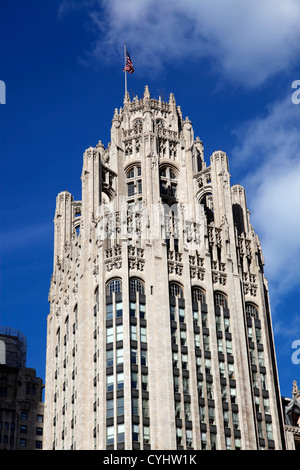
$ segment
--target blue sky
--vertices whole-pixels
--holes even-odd
[[[123,45],[126,41],[136,71],[128,77],[128,89],[131,95],[141,96],[147,83],[154,98],[162,94],[167,100],[173,91],[177,103],[192,122],[195,133],[203,141],[207,165],[213,151],[222,149],[229,155],[231,184],[239,183],[245,186],[252,224],[262,243],[270,292],[276,350],[282,395],[290,396],[294,378],[300,383],[300,355],[295,348],[300,342],[299,279],[300,251],[300,105],[292,102],[293,82],[300,79],[300,3],[296,0],[251,0],[175,0],[81,0],[0,0],[0,79],[6,84],[6,104],[0,106],[0,227],[0,325],[21,329],[27,338],[27,366],[35,368],[39,377],[45,378],[46,320],[49,311],[48,298],[53,259],[53,223],[56,195],[63,190],[71,191],[75,199],[81,199],[81,182],[82,156],[85,149],[101,140],[107,146],[114,109],[122,106],[124,96]]]

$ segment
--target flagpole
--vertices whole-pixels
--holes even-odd
[[[124,42],[124,59],[125,65],[124,65],[125,81],[125,96],[127,93],[127,78],[126,63],[126,45]]]

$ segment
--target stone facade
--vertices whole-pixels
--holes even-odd
[[[209,167],[205,163],[202,141],[194,136],[192,124],[188,118],[184,119],[172,93],[168,102],[152,99],[146,86],[143,98],[131,100],[126,93],[123,108],[114,112],[111,129],[111,140],[106,149],[101,142],[83,152],[82,201],[75,201],[69,192],[64,191],[57,196],[55,216],[54,266],[49,295],[50,310],[47,329],[45,449],[282,449],[282,423],[267,281],[264,276],[264,262],[260,242],[250,222],[244,187],[237,185],[231,186],[227,155],[222,150],[211,154]]]

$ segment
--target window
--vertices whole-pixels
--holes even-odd
[[[197,310],[193,310],[193,324],[196,326],[198,326],[199,314]]]
[[[206,312],[202,312],[202,316],[201,314],[202,320],[202,326],[207,328],[208,326],[208,317]]]
[[[190,403],[186,402],[184,402],[184,407],[185,419],[187,420],[191,420],[191,412]]]
[[[138,377],[136,372],[132,372],[131,377],[131,385],[132,389],[138,389]]]
[[[170,306],[170,318],[173,322],[175,319],[175,306]]]
[[[226,437],[225,439],[226,449],[231,450],[232,446],[231,448],[231,439],[230,437]]]
[[[140,314],[140,318],[144,319],[146,314],[146,309],[145,305],[140,304],[139,308]]]
[[[207,449],[207,434],[206,432],[202,432],[201,435],[201,445],[203,450]]]
[[[135,185],[132,181],[132,183],[128,183],[127,186],[127,196],[129,197],[134,195],[135,193]]]
[[[117,293],[121,293],[122,291],[122,283],[121,279],[112,279],[112,280],[108,282],[106,291],[107,295],[111,295],[113,292]]]
[[[124,442],[125,436],[125,428],[124,424],[119,424],[117,430],[117,435],[118,443],[123,442]]]
[[[179,320],[182,324],[184,322],[185,318],[185,312],[184,308],[179,308]]]
[[[200,204],[204,206],[204,209],[205,215],[207,219],[207,223],[210,224],[213,220],[214,222],[214,215],[213,202],[213,198],[211,193],[206,193],[208,194],[204,194],[200,200]]]
[[[117,349],[116,353],[117,359],[117,364],[123,364],[124,360],[123,353],[123,349]]]
[[[116,302],[116,314],[117,318],[121,317],[123,313],[123,303],[121,302]]]
[[[119,397],[121,398],[117,398],[117,416],[123,416],[124,414],[124,397]]]
[[[187,377],[183,377],[183,393],[185,394],[189,394],[189,379]]]
[[[131,348],[131,363],[133,364],[137,364],[137,349],[133,348]]]
[[[202,303],[206,302],[205,301],[205,295],[203,291],[199,288],[198,287],[194,287],[193,289],[192,287],[192,300],[196,302],[200,301]]]
[[[147,351],[145,350],[141,350],[141,365],[143,366],[147,366]]]
[[[124,388],[124,373],[117,373],[117,389],[119,390]]]
[[[107,304],[106,307],[106,319],[108,320],[113,318],[113,304]]]
[[[114,415],[114,400],[112,399],[107,401],[106,412],[106,417],[109,418],[113,417]]]
[[[236,430],[239,429],[239,422],[238,413],[236,412],[232,412],[232,417],[234,430],[235,428]]]
[[[182,444],[182,429],[180,428],[176,428],[176,436],[177,446],[181,446]]]
[[[217,443],[216,434],[211,434],[210,438],[211,440],[211,450],[217,450]]]
[[[137,326],[135,325],[130,325],[130,339],[136,341],[137,339]]]
[[[107,392],[112,391],[113,391],[114,387],[114,376],[111,374],[107,376],[106,380],[107,386],[106,388]]]
[[[127,179],[135,178],[134,177],[134,172],[135,174],[134,169],[133,167],[132,169],[128,171],[127,175]]]
[[[171,283],[170,286],[169,293],[170,291],[170,296],[173,297],[183,298],[183,290],[181,286],[179,284],[175,283]]]
[[[113,327],[108,327],[106,331],[106,342],[109,343],[113,342]]]
[[[256,306],[252,304],[247,303],[246,306],[246,316],[250,318],[251,317],[258,319],[258,310]]]
[[[142,342],[146,342],[147,340],[146,332],[146,328],[144,327],[140,327],[140,341]]]
[[[209,407],[208,410],[209,420],[209,424],[214,425],[215,423],[215,411],[213,407]]]
[[[139,414],[138,407],[138,398],[136,397],[132,397],[132,414],[137,415]]]
[[[20,432],[23,433],[27,433],[27,426],[25,425],[20,425]]]
[[[188,368],[188,359],[186,354],[182,354],[181,356],[182,368],[183,370],[187,370]]]
[[[136,303],[130,302],[129,306],[130,314],[131,317],[135,317],[136,315]]]
[[[142,374],[141,379],[141,386],[143,391],[148,391],[148,376],[144,374]]]
[[[43,428],[39,427],[37,427],[36,430],[36,435],[43,435]]]
[[[186,442],[187,448],[192,448],[193,444],[192,437],[192,431],[190,430],[186,430]]]
[[[112,367],[113,365],[113,350],[109,350],[107,351],[106,352],[106,366],[108,367]]]
[[[28,413],[26,412],[22,412],[21,415],[21,420],[27,420],[28,418]]]
[[[144,287],[142,281],[141,281],[138,279],[133,278],[131,279],[130,280],[130,292],[133,293],[139,292],[140,294],[144,294]]]
[[[117,325],[116,332],[116,341],[120,341],[123,340],[123,325]]]
[[[143,429],[143,438],[144,444],[150,444],[150,428],[148,426],[144,426]]]
[[[212,385],[211,383],[207,383],[207,395],[208,399],[212,399],[213,401],[213,390]]]
[[[22,447],[26,447],[26,443],[27,443],[26,439],[22,438],[19,440],[19,446]]]
[[[173,202],[176,197],[177,191],[177,172],[170,167],[162,167],[160,170],[160,194],[162,198],[163,202],[170,204]]]
[[[127,180],[127,190],[128,208],[130,208],[136,202],[140,202],[141,200],[142,188],[141,167],[139,166],[135,166],[130,168],[127,172],[126,176]]]
[[[226,308],[227,307],[227,303],[226,298],[222,293],[216,293],[215,292],[214,297],[215,306],[222,307]]]
[[[138,442],[139,440],[139,425],[135,424],[133,424],[132,433],[132,438],[134,442]]]
[[[114,428],[113,426],[109,426],[108,428],[107,426],[107,445],[115,444],[114,443]]]

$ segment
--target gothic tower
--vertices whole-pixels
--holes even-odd
[[[264,262],[260,242],[250,223],[244,187],[237,185],[231,186],[227,154],[218,150],[210,156],[210,166],[205,164],[202,141],[194,136],[192,123],[183,117],[172,93],[168,102],[152,99],[146,86],[143,98],[131,100],[126,93],[123,108],[114,112],[111,129],[111,140],[106,149],[101,142],[83,152],[82,201],[75,201],[69,192],[62,192],[57,196],[55,216],[54,264],[49,297],[50,309],[47,328],[47,343],[44,447],[50,449],[282,449],[282,428],[279,390],[267,282],[264,276]]]

